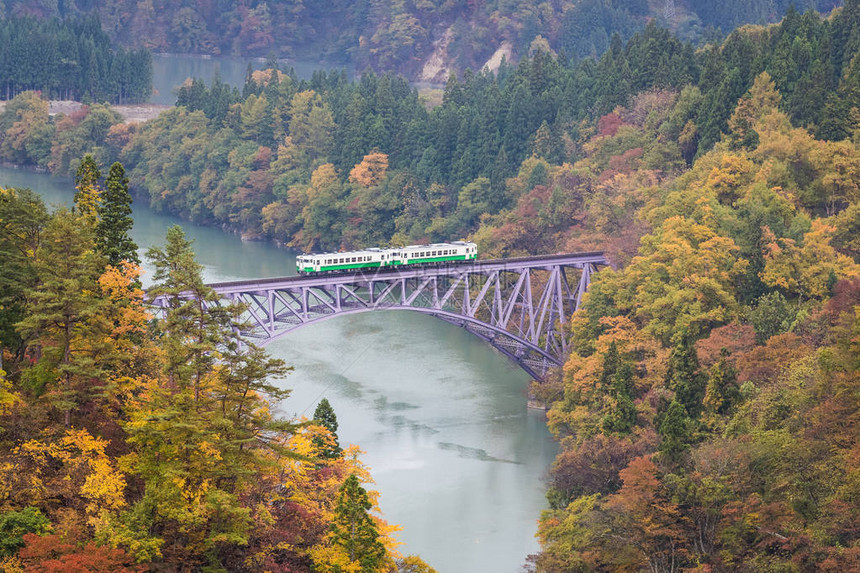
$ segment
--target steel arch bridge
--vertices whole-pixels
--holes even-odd
[[[408,310],[431,315],[462,328],[484,340],[513,360],[535,379],[543,380],[549,368],[563,363],[568,349],[564,329],[572,313],[578,309],[593,272],[609,263],[602,252],[589,252],[423,266],[418,268],[400,267],[353,272],[238,281],[209,284],[225,302],[241,303],[248,328],[242,334],[266,344],[302,327],[342,315],[379,310]],[[166,307],[169,303],[163,296],[151,301],[155,307]]]

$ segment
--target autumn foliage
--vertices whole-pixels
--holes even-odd
[[[0,369],[0,567],[5,571],[81,573],[202,570],[371,572],[396,570],[396,529],[379,516],[378,494],[359,485],[373,482],[356,446],[338,447],[335,415],[330,406],[320,420],[284,420],[273,417],[272,406],[289,395],[281,379],[291,370],[253,345],[238,342],[241,308],[212,305],[214,294],[202,283],[201,268],[179,226],[169,229],[166,247],[150,249],[148,256],[156,271],[149,296],[160,295],[170,302],[162,315],[151,310],[139,285],[140,267],[127,258],[112,266],[108,257],[125,243],[95,242],[104,209],[86,208],[102,203],[96,169],[72,211],[61,209],[50,216],[32,192],[0,189],[0,247],[9,263],[0,269],[0,280],[11,286],[0,309],[4,373]],[[348,528],[333,528],[343,511],[338,505],[339,494],[347,481],[363,496],[350,516],[364,524],[359,545],[373,551],[356,551],[356,535]],[[192,291],[196,299],[179,298]]]
[[[637,214],[651,226],[627,264],[598,274],[582,310],[572,320],[575,350],[563,368],[563,396],[551,405],[547,421],[563,447],[550,473],[549,510],[543,514],[538,534],[543,550],[531,560],[536,571],[849,571],[860,566],[857,483],[860,427],[860,344],[860,265],[833,245],[846,211],[858,200],[851,185],[832,186],[834,161],[850,163],[860,157],[857,141],[834,143],[816,140],[805,129],[795,128],[779,107],[780,98],[768,74],[762,74],[739,104],[720,143],[678,177],[666,179],[647,193]],[[599,152],[626,130],[605,118],[581,169],[600,161]],[[616,423],[629,401],[633,409],[628,426]],[[619,164],[611,160],[602,163],[608,170]]]

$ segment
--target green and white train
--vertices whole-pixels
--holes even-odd
[[[316,254],[305,254],[297,257],[297,270],[299,274],[319,273],[405,266],[471,261],[477,258],[477,244],[469,242],[458,241],[450,243],[439,243],[427,245],[413,245],[404,247],[384,249],[378,248],[370,248],[358,251]]]

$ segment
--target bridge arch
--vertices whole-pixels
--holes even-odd
[[[397,268],[362,272],[263,279],[210,284],[223,300],[243,304],[245,322],[251,326],[242,334],[266,344],[302,327],[337,316],[381,310],[406,310],[431,315],[462,328],[483,339],[514,361],[535,379],[543,379],[550,367],[562,365],[567,353],[567,342],[564,333],[565,324],[578,307],[596,269],[608,263],[603,253],[565,254],[413,268]],[[156,298],[151,302],[156,306],[168,306],[164,298]]]
[[[516,363],[531,376],[537,379],[541,379],[549,367],[562,365],[558,358],[550,354],[543,349],[518,336],[507,331],[473,318],[435,309],[406,306],[387,306],[374,308],[358,308],[347,310],[334,314],[323,315],[299,324],[292,328],[279,331],[272,336],[261,341],[264,346],[288,335],[303,327],[329,320],[341,316],[359,314],[376,311],[392,311],[396,310],[414,312],[435,317],[463,329],[486,342]]]

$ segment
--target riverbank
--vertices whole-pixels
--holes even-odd
[[[127,124],[138,123],[144,122],[155,118],[161,113],[172,107],[171,105],[151,103],[143,103],[139,104],[111,105],[111,108],[121,115]],[[66,115],[70,115],[79,111],[83,108],[85,104],[76,101],[68,100],[51,100],[49,103],[49,116],[55,116],[61,114]],[[5,101],[0,101],[0,112],[4,111],[6,103]]]

